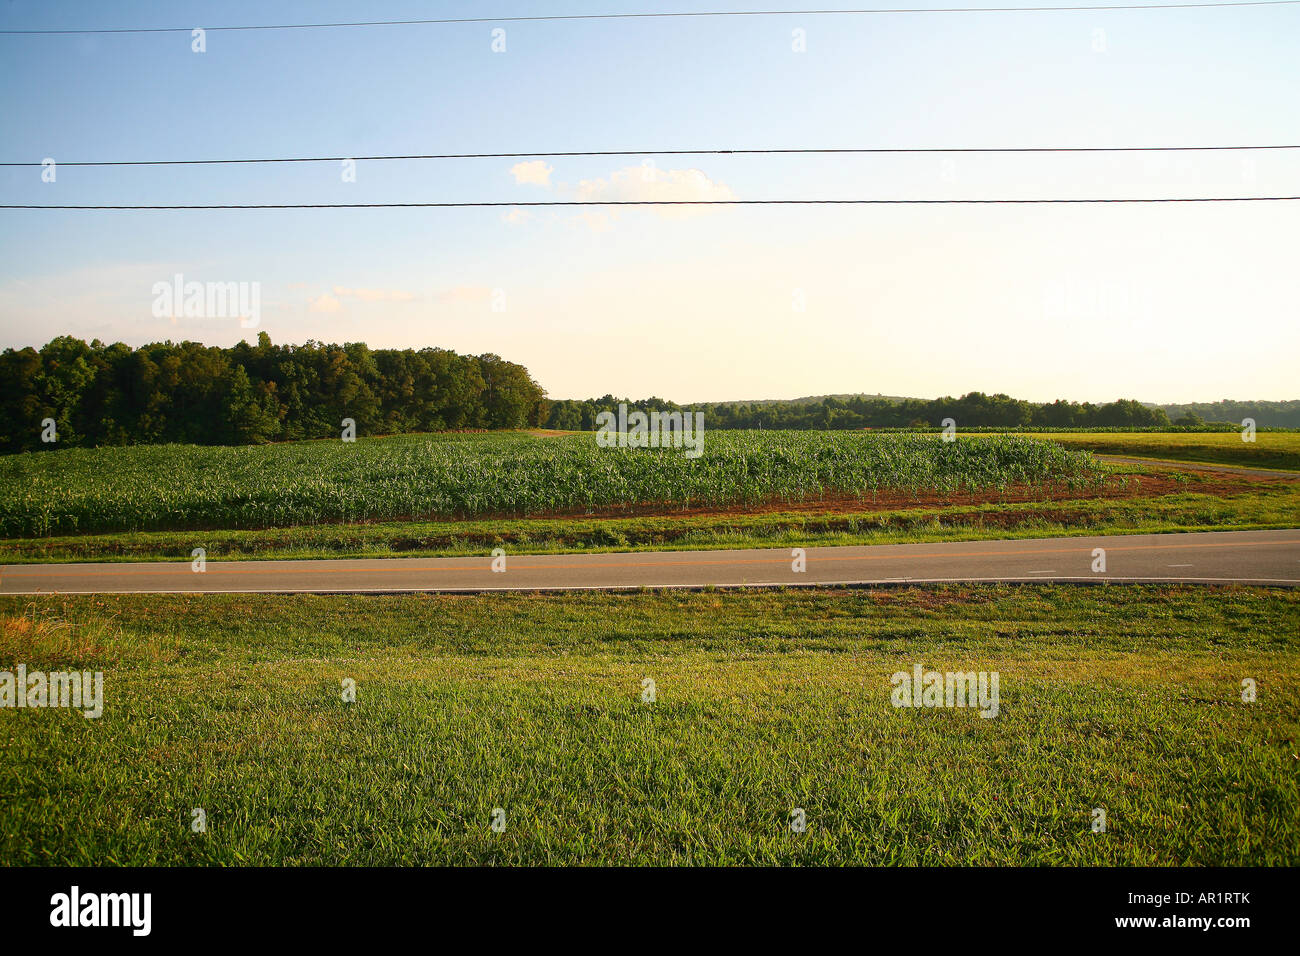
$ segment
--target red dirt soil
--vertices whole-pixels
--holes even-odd
[[[1031,502],[1044,502],[1098,498],[1115,499],[1147,498],[1180,493],[1193,493],[1223,496],[1248,493],[1290,483],[1288,479],[1200,472],[1185,472],[1163,469],[1155,472],[1110,476],[1101,488],[1078,489],[1062,485],[1012,486],[1003,491],[989,490],[956,494],[921,491],[915,494],[893,491],[885,491],[865,498],[848,494],[829,493],[815,500],[793,501],[779,500],[755,504],[680,506],[653,504],[585,510],[573,509],[527,515],[532,518],[659,516],[697,516],[784,513],[868,513],[919,508]],[[478,515],[476,521],[488,517],[520,517]]]

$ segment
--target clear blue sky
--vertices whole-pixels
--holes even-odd
[[[59,333],[139,344],[170,337],[225,345],[252,334],[235,320],[153,318],[151,286],[179,272],[188,280],[260,282],[263,329],[276,341],[365,341],[374,346],[493,351],[526,365],[555,398],[617,393],[695,401],[861,391],[928,396],[978,389],[1042,400],[1295,398],[1300,341],[1300,202],[1171,206],[765,207],[698,212],[542,210],[513,215],[500,209],[163,212],[0,211],[0,346],[38,345]],[[192,54],[188,35],[0,37],[0,160],[25,161],[712,147],[1300,144],[1300,7],[1173,11],[638,20],[506,24],[506,53],[491,52],[491,23],[207,34],[207,53]],[[62,168],[51,185],[33,168],[0,170],[4,202],[95,203],[518,201],[580,197],[891,198],[1300,194],[1300,154],[1091,155],[910,157],[661,157],[647,181],[639,157],[561,159],[515,169],[515,160],[361,163],[353,184],[333,164],[225,167]],[[757,0],[580,0],[544,5],[518,2],[57,3],[0,0],[0,29],[244,24],[552,13],[762,9]],[[807,53],[790,49],[793,29],[807,30]],[[505,312],[491,311],[493,289],[505,293]]]

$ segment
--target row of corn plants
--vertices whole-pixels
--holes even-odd
[[[541,514],[584,509],[619,509],[644,505],[721,506],[814,501],[824,497],[933,492],[951,494],[1053,484],[1081,490],[1098,486],[1103,472],[1089,454],[1022,436],[964,436],[948,443],[935,435],[792,431],[708,432],[702,457],[691,459],[677,449],[600,448],[591,433],[543,439],[516,433],[423,435],[237,447],[163,445],[61,450],[0,457],[0,537],[120,531],[280,527],[329,522],[368,522],[428,517]]]

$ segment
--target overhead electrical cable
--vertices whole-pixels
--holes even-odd
[[[1287,6],[1296,5],[1300,0],[1211,0],[1204,2],[1137,4],[954,7],[713,11],[694,11],[444,18],[216,26],[202,28],[208,32],[263,31],[398,26],[647,19],[716,18],[791,16],[850,16],[918,14],[963,14],[1179,10],[1188,9]],[[170,27],[31,29],[0,30],[0,35],[23,36],[48,35],[82,35],[191,33],[194,27]]]
[[[1091,198],[958,199],[785,199],[707,200],[502,201],[362,203],[203,204],[163,205],[0,204],[0,209],[83,210],[218,210],[432,208],[479,208],[657,206],[760,206],[783,205],[929,205],[1084,204],[1185,203],[1234,202],[1276,202],[1300,200],[1300,196],[1249,196],[1245,197]]]
[[[766,155],[903,154],[981,154],[1177,152],[1291,150],[1300,149],[1300,145],[1269,145],[1144,146],[934,147],[846,147],[654,149],[586,150],[556,151],[406,154],[341,156],[134,160],[57,161],[58,167],[108,167],[266,164],[360,161],[409,161],[432,160],[556,158],[635,156]],[[0,162],[0,167],[38,167],[46,165],[43,161]]]

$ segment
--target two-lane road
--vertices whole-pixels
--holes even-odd
[[[490,557],[209,562],[201,573],[188,562],[112,564],[12,565],[0,568],[0,594],[83,593],[309,593],[430,592],[790,585],[858,585],[896,583],[1063,581],[1231,583],[1300,586],[1300,530],[1285,530],[1001,540],[807,549],[801,571],[791,549],[772,549],[505,556],[505,571],[495,571]],[[1104,549],[1104,571],[1101,564],[1095,549]]]

